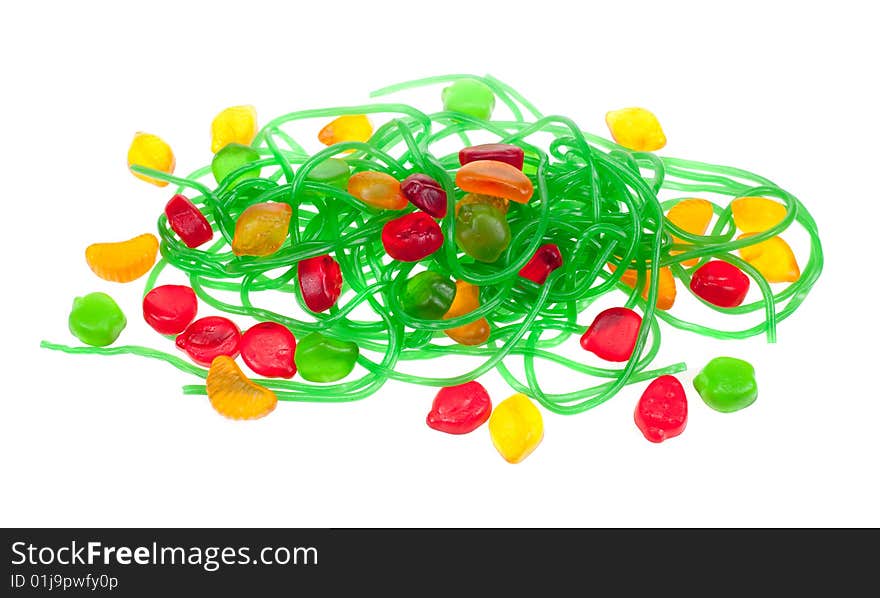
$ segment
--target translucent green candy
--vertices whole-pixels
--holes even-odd
[[[350,168],[347,162],[341,159],[333,158],[328,158],[318,164],[307,173],[306,178],[307,181],[320,183],[330,185],[345,190],[349,179],[351,175]]]
[[[448,278],[436,272],[430,271],[424,271],[409,279],[404,286],[400,299],[401,306],[406,313],[417,318],[433,320],[441,319],[451,306],[456,293],[456,285]]]
[[[458,112],[482,119],[489,119],[495,104],[495,97],[493,92],[486,84],[474,79],[461,79],[442,90],[441,97],[446,111]]]
[[[250,163],[260,159],[259,153],[252,147],[236,143],[229,143],[216,153],[211,164],[211,170],[218,185],[232,172]],[[258,166],[252,166],[230,183],[230,188],[245,180],[259,177],[262,169]]]
[[[296,346],[294,359],[297,370],[304,379],[313,382],[331,382],[339,380],[350,374],[354,367],[359,354],[359,347],[353,342],[339,340],[328,337],[318,332],[312,332],[299,341]]]
[[[753,366],[744,360],[728,357],[719,357],[710,361],[694,379],[694,387],[708,406],[720,412],[734,412],[749,406],[757,399],[758,390]]]
[[[107,294],[100,292],[95,292],[81,297],[76,297],[73,302],[73,306],[69,316],[69,329],[79,340],[88,345],[100,347],[112,344],[118,337],[126,325],[127,321],[125,315],[114,300]]]
[[[505,214],[490,204],[468,204],[460,207],[455,221],[455,238],[459,248],[468,255],[479,261],[489,263],[495,262],[509,245],[511,238],[510,230]]]

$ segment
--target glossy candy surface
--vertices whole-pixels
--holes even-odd
[[[442,90],[441,94],[444,110],[452,112],[459,112],[480,119],[488,119],[493,111],[495,103],[495,95],[487,85],[475,79],[460,79]]]
[[[164,210],[169,226],[189,248],[195,248],[213,239],[213,231],[211,225],[199,209],[187,198],[180,194],[176,194],[167,203]]]
[[[688,408],[685,391],[678,379],[670,375],[665,375],[657,378],[650,383],[641,396],[634,413],[634,421],[647,440],[657,443],[679,435],[684,431],[687,422]]]
[[[458,187],[466,192],[489,195],[503,198],[520,203],[527,203],[532,196],[534,190],[532,182],[522,171],[507,163],[491,160],[480,160],[465,164],[457,171],[455,180]]]
[[[539,247],[533,256],[519,272],[520,276],[538,284],[543,284],[552,271],[562,266],[563,263],[562,256],[557,245],[553,244],[546,244]]]
[[[158,239],[150,233],[146,233],[125,241],[92,244],[86,248],[85,253],[86,260],[91,270],[102,279],[113,282],[129,282],[135,280],[148,272],[155,263],[159,245]]]
[[[435,218],[444,218],[447,212],[447,194],[440,184],[428,175],[416,173],[408,176],[401,184],[401,191],[408,201],[424,212]]]
[[[318,138],[320,142],[328,146],[337,143],[348,141],[352,141],[365,142],[371,138],[373,131],[370,121],[365,115],[344,115],[335,119],[322,128],[318,134]]]
[[[169,145],[158,136],[141,132],[137,132],[134,137],[128,151],[127,159],[129,168],[133,165],[138,165],[171,174],[175,168],[175,157]],[[167,186],[167,182],[131,171],[135,177],[161,187]]]
[[[658,150],[664,147],[666,143],[666,137],[656,116],[645,108],[631,107],[618,110],[610,111],[606,114],[606,123],[613,138],[618,144],[636,151],[649,152]]]
[[[449,310],[453,302],[456,292],[456,285],[447,277],[433,271],[423,271],[408,279],[404,285],[399,299],[402,309],[408,314],[417,318],[436,320],[442,318]]]
[[[511,463],[519,463],[532,453],[539,444],[543,438],[543,420],[539,410],[525,394],[517,393],[506,399],[496,406],[489,419],[489,429],[492,441],[495,447],[505,460]]]
[[[335,158],[329,158],[319,163],[309,170],[305,177],[307,181],[322,183],[336,187],[340,189],[347,189],[348,182],[351,176],[350,168],[347,162],[341,159]]]
[[[155,287],[146,294],[142,302],[143,319],[156,331],[164,335],[178,334],[184,330],[196,317],[198,306],[197,298],[192,288],[187,286],[167,284]]]
[[[406,197],[402,193],[400,183],[393,177],[385,173],[374,171],[362,171],[351,176],[348,182],[347,189],[349,193],[368,205],[380,209],[400,210],[406,208],[408,204]]]
[[[681,201],[671,208],[666,216],[669,221],[687,232],[696,235],[704,235],[707,230],[713,216],[712,204],[706,200],[697,198],[689,198]],[[699,263],[699,258],[692,258],[681,263],[686,267],[690,267]],[[685,243],[683,240],[673,235],[674,243]],[[681,251],[670,251],[670,255],[678,255]]]
[[[295,337],[287,327],[275,322],[262,322],[253,326],[242,335],[240,345],[241,357],[251,370],[260,375],[265,377],[292,378],[296,372],[294,357],[296,346]]]
[[[523,170],[524,158],[524,150],[518,146],[509,144],[495,143],[489,143],[463,148],[459,153],[459,161],[462,166],[468,163],[480,160],[492,160],[506,163],[520,170]]]
[[[455,224],[455,239],[458,247],[468,255],[479,261],[487,263],[495,262],[509,245],[511,237],[509,226],[504,214],[491,205],[475,203],[462,206],[456,215]]]
[[[580,341],[582,348],[595,354],[602,359],[615,362],[621,362],[629,360],[632,355],[637,339],[642,320],[641,316],[633,310],[623,307],[612,307],[599,313],[582,336]]]
[[[772,283],[795,282],[800,278],[800,269],[794,254],[789,245],[780,236],[774,236],[762,242],[739,249],[739,253],[743,260],[755,267],[767,281]],[[758,233],[744,233],[737,238],[740,239],[746,238]]]
[[[244,374],[231,357],[225,356],[218,356],[211,362],[206,381],[206,391],[211,404],[217,412],[226,417],[238,420],[247,420],[260,418],[272,412],[277,404],[277,397],[274,392],[253,382]]]
[[[300,340],[297,346],[294,358],[297,370],[303,379],[313,382],[331,382],[339,380],[345,377],[354,369],[359,353],[358,346],[353,342],[340,340],[329,337],[319,332],[312,332]]]
[[[241,105],[227,108],[221,111],[213,120],[211,126],[211,151],[215,153],[230,143],[236,143],[249,146],[257,134],[257,116],[255,108],[250,105]]]
[[[237,143],[229,143],[216,152],[211,164],[212,173],[217,183],[221,184],[229,174],[247,165],[260,159],[259,153],[253,147]],[[261,167],[255,165],[245,170],[228,184],[230,188],[245,180],[259,177],[261,173]]]
[[[424,212],[413,212],[387,222],[382,228],[381,239],[384,247],[389,256],[400,261],[411,262],[418,261],[437,251],[443,245],[444,237],[440,227],[430,215]]]
[[[442,388],[435,396],[431,410],[426,419],[427,425],[433,429],[451,434],[465,434],[471,432],[488,420],[492,407],[490,398],[484,387],[478,381],[471,381],[460,385]]]
[[[753,366],[744,360],[730,357],[717,357],[709,362],[694,379],[693,383],[695,388],[705,403],[710,407],[721,412],[734,412],[749,406],[757,400],[758,390]]]
[[[216,356],[225,355],[234,358],[239,354],[241,335],[239,328],[230,320],[221,316],[208,316],[192,322],[182,333],[177,336],[175,343],[178,348],[186,352],[194,362],[204,366],[210,366]]]
[[[84,296],[75,298],[68,319],[69,328],[72,334],[85,344],[98,347],[110,345],[116,340],[126,325],[127,321],[125,315],[114,300],[107,294],[100,292],[94,292]]]
[[[460,209],[466,205],[480,204],[485,205],[489,205],[498,209],[501,213],[506,215],[509,210],[509,200],[503,198],[481,194],[467,193],[455,204],[455,215],[458,216]]]
[[[453,302],[442,318],[448,319],[465,315],[477,309],[480,304],[479,300],[480,294],[479,287],[463,280],[459,280],[455,282],[456,290]],[[444,330],[445,334],[460,344],[470,346],[479,345],[486,342],[490,334],[490,325],[484,316],[472,322]]]
[[[785,218],[787,211],[785,205],[767,198],[750,196],[734,199],[730,204],[734,222],[739,229],[746,233],[753,233],[762,232],[776,225]]]
[[[287,238],[292,211],[289,204],[278,202],[265,202],[251,205],[241,213],[236,222],[234,235],[232,243],[232,250],[235,255],[264,256],[272,254],[282,246]]]
[[[712,304],[721,307],[735,307],[742,304],[749,290],[750,280],[740,269],[733,265],[721,260],[714,260],[708,262],[695,271],[691,279],[690,288],[699,297]]]
[[[340,266],[330,255],[322,255],[300,261],[297,267],[299,285],[302,297],[308,308],[314,312],[324,312],[334,305],[340,295],[343,281]]]
[[[662,267],[658,275],[658,290],[656,300],[656,308],[662,310],[669,310],[674,304],[677,293],[674,276],[668,267]],[[621,282],[629,287],[634,288],[638,281],[638,274],[636,270],[629,269],[624,272],[621,277]],[[647,300],[651,285],[650,280],[651,270],[647,269],[645,273],[644,288],[643,286],[641,297]],[[614,266],[609,266],[612,271],[614,271]]]

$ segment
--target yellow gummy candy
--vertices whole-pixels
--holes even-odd
[[[212,362],[207,376],[206,383],[207,394],[212,406],[223,416],[234,419],[256,419],[264,416],[273,411],[277,404],[277,397],[274,392],[253,382],[246,377],[231,357],[222,355],[215,358]]]
[[[257,116],[255,108],[250,105],[243,105],[226,108],[213,119],[211,126],[211,150],[214,154],[230,143],[237,143],[242,145],[249,146],[257,134]]]
[[[704,235],[713,216],[712,204],[707,200],[696,198],[682,200],[671,208],[667,214],[667,218],[670,222],[689,233],[697,235]],[[682,262],[683,266],[687,267],[695,265],[699,261],[698,257]],[[681,239],[673,235],[675,243],[685,243]],[[670,255],[676,255],[683,252],[673,250]]]
[[[618,144],[633,150],[646,152],[658,150],[664,147],[666,143],[666,137],[656,116],[651,112],[643,108],[631,107],[618,110],[610,111],[606,114],[606,123],[613,138]]]
[[[327,146],[346,141],[355,141],[366,142],[372,135],[373,131],[370,122],[365,115],[344,115],[335,119],[328,124],[319,132],[318,137],[319,141]]]
[[[232,246],[233,253],[238,256],[264,256],[272,254],[282,246],[288,235],[292,209],[289,204],[278,202],[264,202],[252,205],[243,211],[236,222]]]
[[[459,279],[456,283],[456,292],[453,302],[443,318],[447,319],[464,315],[473,311],[479,307],[479,286],[467,282]],[[444,330],[445,334],[460,344],[471,346],[484,343],[488,338],[491,331],[490,326],[486,318],[481,318],[476,321],[453,328]]]
[[[150,233],[146,233],[125,241],[93,244],[87,247],[85,253],[86,261],[94,273],[102,279],[114,282],[130,282],[147,273],[155,263],[159,245],[158,239]]]
[[[739,253],[742,258],[757,269],[767,281],[772,283],[783,282],[796,282],[800,276],[800,270],[793,252],[788,244],[780,236],[775,236],[754,245],[739,248]],[[744,239],[752,236],[757,233],[746,233],[739,236],[738,239]]]
[[[731,201],[731,208],[734,222],[739,229],[746,233],[753,233],[762,232],[774,226],[783,220],[787,212],[786,206],[775,201],[761,197],[742,197]]]
[[[492,441],[495,447],[505,460],[511,463],[518,463],[525,459],[540,443],[543,438],[543,420],[539,410],[525,394],[517,393],[497,405],[491,414],[488,425]]]
[[[133,164],[154,169],[170,174],[175,170],[175,157],[169,145],[156,135],[138,132],[132,141],[127,155],[129,170]],[[163,187],[167,185],[167,181],[163,181],[131,171],[134,176],[158,186]]]

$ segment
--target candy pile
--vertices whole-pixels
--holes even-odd
[[[685,369],[684,363],[650,368],[660,345],[660,323],[725,340],[764,334],[774,343],[777,323],[795,312],[822,271],[822,253],[815,222],[797,198],[764,178],[739,169],[654,155],[667,142],[657,117],[643,108],[616,109],[605,116],[614,142],[584,132],[569,118],[543,115],[517,92],[494,78],[456,75],[417,80],[373,92],[374,97],[442,83],[442,111],[427,114],[400,102],[292,112],[258,127],[255,108],[240,105],[219,112],[211,125],[211,164],[185,177],[174,176],[175,156],[167,143],[153,134],[137,133],[127,156],[133,175],[161,187],[177,185],[159,219],[158,237],[148,232],[129,240],[91,245],[85,250],[88,266],[103,280],[126,283],[147,275],[142,317],[157,333],[170,337],[181,353],[173,354],[142,346],[113,345],[127,324],[125,314],[108,294],[94,293],[76,299],[69,320],[71,332],[87,346],[73,347],[43,341],[42,347],[73,353],[136,354],[161,359],[206,381],[184,387],[185,394],[206,394],[217,412],[237,420],[268,415],[280,401],[344,402],[371,396],[389,379],[439,388],[427,418],[428,427],[451,434],[470,433],[487,422],[492,442],[507,462],[521,462],[544,437],[541,409],[566,414],[581,413],[615,396],[624,385],[651,380],[634,410],[635,424],[654,443],[682,434],[689,410],[683,385],[672,375]],[[704,402],[722,413],[745,408],[758,396],[753,368],[741,360],[722,356],[709,362],[693,382]],[[720,330],[673,312],[677,295],[688,291],[698,300],[691,304],[731,316],[761,315],[761,322],[738,330]],[[442,358],[460,354],[483,360],[475,369],[448,377],[427,377],[404,372],[406,361]],[[542,361],[569,369],[575,389],[562,394],[543,390],[536,364]],[[495,406],[478,378],[495,368],[515,393]],[[809,237],[809,256],[799,261],[781,234],[793,226]],[[310,142],[327,146],[310,153],[287,128],[297,121],[317,122]],[[262,296],[284,292],[291,310],[280,313],[259,305]],[[580,336],[583,360],[565,358],[553,350],[569,344],[572,334]],[[168,265],[186,274],[189,285],[156,284]],[[613,306],[597,311],[594,301],[613,296]],[[202,305],[224,314],[197,317]],[[509,369],[514,360],[522,364],[522,378]]]

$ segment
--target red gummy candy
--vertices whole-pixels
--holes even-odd
[[[438,250],[443,244],[444,236],[437,222],[427,214],[422,212],[414,212],[389,221],[384,225],[381,236],[386,252],[393,258],[400,261],[412,262],[420,260]]]
[[[176,346],[183,350],[197,363],[204,366],[210,366],[214,358],[221,355],[225,355],[234,359],[239,353],[241,336],[239,328],[227,318],[219,316],[208,316],[195,321],[186,328],[176,339]]]
[[[648,441],[657,443],[679,435],[684,431],[687,421],[687,401],[684,389],[680,382],[673,375],[663,375],[651,382],[642,395],[636,407],[634,414],[635,423]]]
[[[303,260],[298,264],[298,280],[303,299],[309,309],[314,312],[326,311],[336,303],[341,292],[342,282],[341,270],[338,263],[329,255],[323,255]]]
[[[260,375],[268,377],[292,378],[296,372],[294,357],[296,345],[295,337],[287,327],[275,322],[265,322],[254,325],[241,336],[241,357],[251,370]]]
[[[693,274],[690,284],[690,288],[695,294],[709,303],[721,307],[735,307],[741,305],[749,291],[750,279],[737,267],[724,261],[712,260],[701,267]]]
[[[211,226],[199,209],[187,198],[178,193],[172,197],[165,206],[165,214],[169,225],[188,247],[194,248],[212,239],[213,233]]]
[[[143,316],[146,322],[155,330],[161,334],[179,334],[193,321],[197,313],[197,299],[195,293],[190,287],[181,285],[163,285],[154,288],[143,298]]]
[[[524,153],[523,149],[515,145],[495,143],[491,143],[463,148],[459,153],[459,161],[462,166],[470,162],[481,160],[491,160],[504,162],[522,170],[524,162]]]
[[[433,429],[451,434],[463,434],[471,432],[488,420],[492,409],[490,397],[485,389],[479,382],[472,381],[460,385],[442,388],[437,394],[433,402],[431,410],[426,419],[427,425]]]
[[[642,319],[635,311],[622,307],[614,307],[605,310],[597,315],[593,322],[581,338],[581,345],[585,350],[593,352],[599,357],[609,361],[620,362],[627,361],[633,353]]]
[[[558,247],[554,244],[546,244],[539,247],[528,263],[519,271],[519,275],[540,285],[544,283],[551,272],[561,266],[563,262],[561,254]]]
[[[440,184],[428,175],[417,173],[409,176],[401,182],[401,191],[408,201],[423,211],[436,218],[442,218],[446,216],[447,210],[447,194]]]

